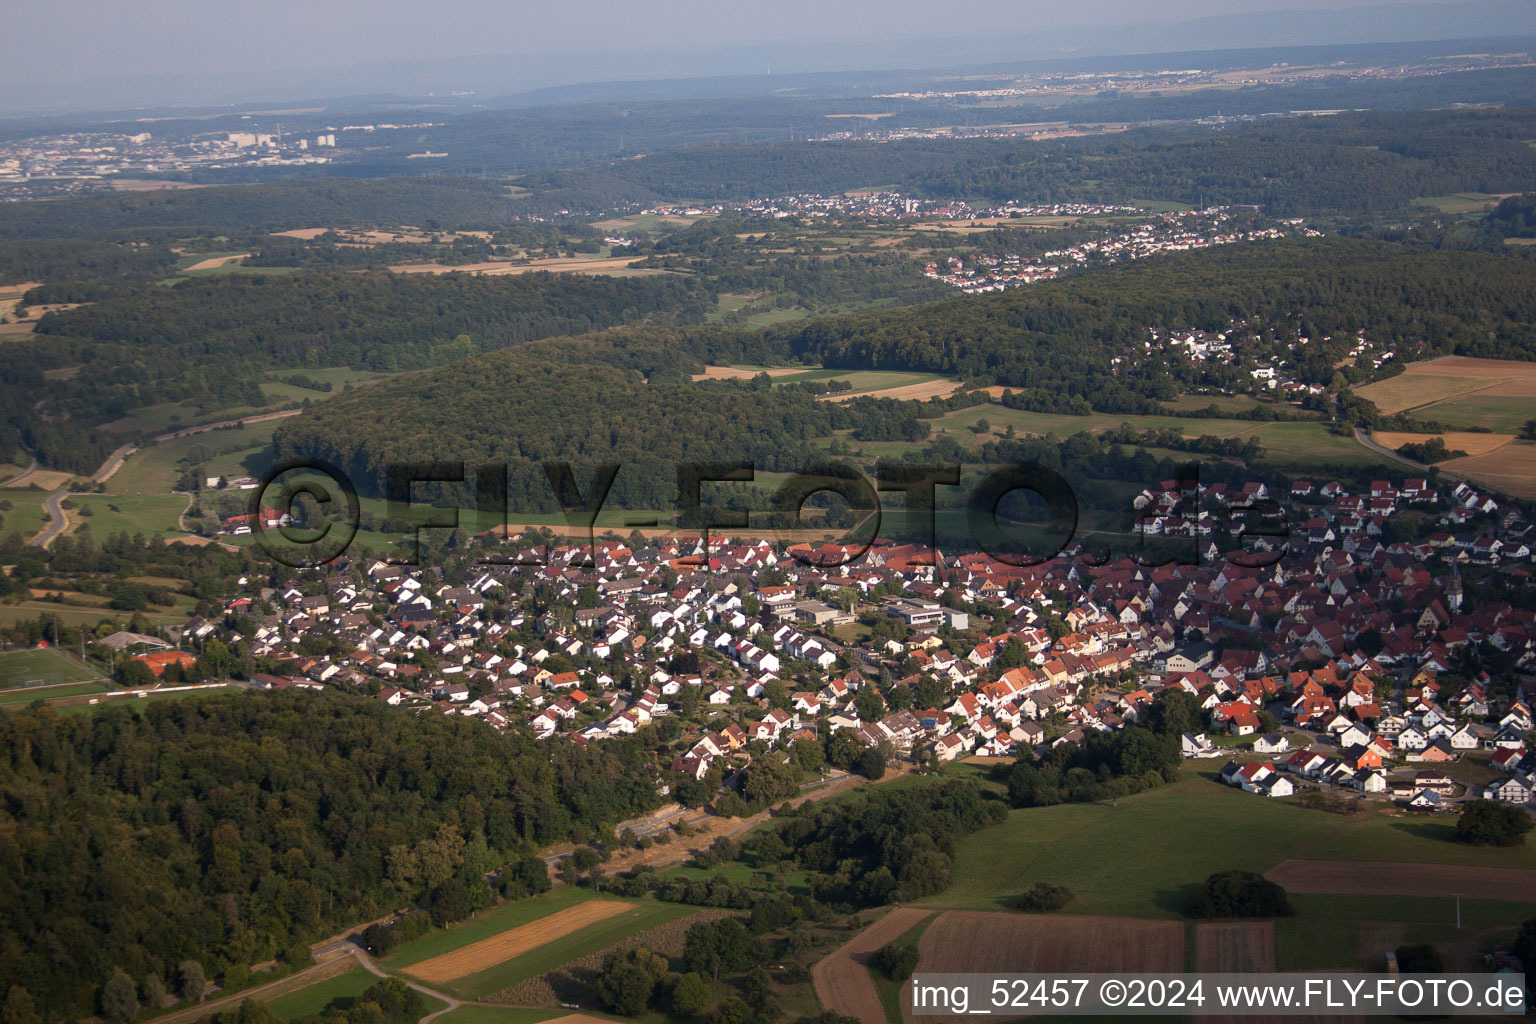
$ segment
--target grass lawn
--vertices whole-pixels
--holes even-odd
[[[919,902],[924,906],[1000,910],[1004,899],[1042,881],[1069,886],[1077,894],[1068,912],[1176,919],[1199,883],[1216,871],[1239,869],[1261,872],[1288,858],[1398,861],[1515,867],[1530,867],[1529,850],[1472,848],[1453,842],[1454,820],[1426,821],[1376,812],[1347,817],[1301,808],[1288,801],[1258,798],[1215,782],[1216,767],[1186,768],[1176,783],[1113,803],[1073,804],[1010,811],[1007,822],[959,841],[953,883],[947,891]]]
[[[42,503],[49,492],[22,488],[0,489],[0,501],[8,502],[11,507],[0,511],[0,540],[15,534],[29,539],[48,525],[49,520]]]
[[[0,690],[25,686],[29,684],[42,685],[87,681],[95,678],[95,674],[77,664],[57,651],[50,648],[15,651],[0,653]]]
[[[68,498],[65,508],[69,515],[72,533],[89,530],[98,543],[117,533],[169,536],[181,535],[177,520],[187,505],[187,496],[176,494],[115,494],[111,495],[82,495]]]
[[[322,1013],[333,1002],[339,999],[350,1001],[381,980],[360,966],[348,972],[273,998],[266,1005],[275,1015],[284,1020],[290,1020]]]
[[[524,980],[535,977],[653,927],[698,912],[698,907],[648,901],[635,905],[633,909],[581,929],[520,956],[456,981],[444,987],[464,999],[478,999]]]
[[[69,625],[88,625],[93,627],[103,620],[119,624],[120,628],[125,628],[133,614],[102,608],[89,608],[37,601],[29,601],[16,604],[0,604],[0,625],[12,625],[20,621],[33,620],[45,614]],[[181,623],[190,617],[190,611],[179,610],[191,607],[190,600],[179,596],[177,610],[166,610],[153,608],[149,611],[137,613],[141,618],[160,623]]]
[[[50,700],[56,698],[100,694],[106,691],[106,687],[100,683],[83,682],[71,684],[46,687],[9,689],[0,693],[0,706],[24,707],[35,700]]]
[[[397,970],[470,944],[568,908],[593,897],[586,889],[568,887],[532,898],[503,903],[468,920],[428,934],[402,946],[380,961],[386,968]]]
[[[110,707],[126,707],[136,714],[146,706],[153,703],[202,697],[227,695],[246,692],[241,686],[220,686],[199,690],[189,690],[161,693],[154,693],[139,697],[118,697],[102,700],[95,704],[84,702],[74,702],[52,708],[57,715],[88,715]]]

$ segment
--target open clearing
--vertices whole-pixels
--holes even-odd
[[[924,401],[931,398],[948,396],[963,387],[961,382],[948,379],[937,379],[878,390],[819,396],[822,400],[834,402],[843,402],[859,397],[869,397]]]
[[[536,260],[526,263],[499,261],[450,266],[441,264],[407,264],[391,266],[390,270],[397,273],[469,273],[489,276],[504,275],[516,275],[543,271],[576,273],[628,275],[662,273],[667,271],[630,267],[639,257],[631,255],[623,257],[595,258],[562,257]]]
[[[575,906],[411,966],[408,972],[424,981],[431,983],[447,982],[467,976],[517,957],[593,924],[633,909],[635,904],[612,900],[589,900]]]
[[[237,253],[239,254],[220,255],[204,259],[183,268],[183,272],[203,271],[216,269],[249,257],[252,253]]]
[[[1484,483],[1517,497],[1529,499],[1536,498],[1536,442],[1517,440],[1485,455],[1453,459],[1440,465],[1444,468],[1478,482]]]
[[[868,955],[905,933],[932,912],[910,908],[899,908],[892,911],[816,963],[811,972],[816,995],[825,1009],[859,1019],[864,1024],[886,1024],[886,1015],[866,964]]]
[[[1515,868],[1471,867],[1416,863],[1286,860],[1265,872],[1266,877],[1290,891],[1374,895],[1443,895],[1461,893],[1470,898],[1536,902],[1536,870]]]
[[[1488,454],[1515,440],[1514,435],[1473,432],[1453,432],[1438,434],[1395,432],[1373,432],[1372,438],[1383,446],[1395,450],[1403,445],[1411,443],[1423,443],[1436,438],[1442,439],[1449,450],[1466,452],[1468,456],[1475,457]]]
[[[803,366],[793,367],[771,367],[715,366],[709,365],[702,374],[696,374],[691,377],[694,381],[731,379],[750,380],[760,374],[766,374],[772,377],[778,377],[806,372],[808,368]]]

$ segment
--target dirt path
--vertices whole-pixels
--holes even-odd
[[[826,1010],[857,1018],[863,1024],[887,1024],[886,1015],[877,991],[865,965],[868,955],[901,935],[930,915],[932,911],[898,907],[864,930],[814,965],[812,975],[816,995]]]

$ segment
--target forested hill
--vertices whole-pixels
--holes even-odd
[[[810,191],[829,193],[881,185],[932,198],[964,197],[974,202],[1126,201],[1136,197],[1215,205],[1259,205],[1271,216],[1406,212],[1411,199],[1467,191],[1499,193],[1526,191],[1536,179],[1536,151],[1525,141],[1536,135],[1536,108],[1471,112],[1366,112],[1314,118],[1289,118],[1212,131],[1137,130],[1116,135],[1043,141],[990,141],[910,140],[877,145],[855,142],[802,142],[678,149],[575,171],[552,171],[526,177],[519,184],[578,208],[599,208],[610,196],[709,199],[735,199]]]
[[[491,899],[484,874],[583,829],[594,830],[658,806],[646,736],[589,745],[546,745],[457,716],[416,715],[333,692],[259,694],[201,698],[66,718],[46,711],[12,712],[0,721],[0,992],[22,985],[45,1020],[89,1017],[96,1009],[94,992],[115,966],[140,979],[151,972],[170,979],[183,959],[200,961],[210,978],[227,965],[256,963],[418,899],[460,917]]]
[[[501,182],[462,177],[453,179],[409,178],[386,180],[343,179],[221,186],[180,190],[121,193],[38,202],[0,204],[0,239],[88,237],[159,234],[172,238],[292,229],[298,227],[370,227],[380,224],[409,224],[428,230],[495,227],[515,223],[521,210]]]
[[[846,407],[815,401],[808,391],[732,381],[691,383],[674,375],[647,383],[635,372],[605,365],[534,359],[529,351],[513,350],[470,359],[340,396],[280,427],[274,439],[279,458],[323,457],[339,463],[366,494],[383,495],[387,466],[432,461],[463,462],[471,467],[504,459],[512,463],[509,490],[512,511],[555,513],[554,493],[539,463],[545,459],[566,460],[581,466],[616,462],[623,467],[612,488],[612,505],[636,509],[672,508],[677,500],[676,463],[748,460],[760,468],[797,470],[820,461],[807,440],[855,422]],[[469,487],[417,486],[417,493],[457,500],[472,508],[475,496]]]
[[[119,292],[91,305],[43,316],[33,337],[21,336],[0,348],[0,421],[47,465],[75,471],[92,471],[107,453],[133,436],[96,428],[138,408],[168,401],[206,401],[214,405],[265,404],[255,382],[273,368],[348,366],[385,372],[423,368],[542,337],[583,333],[627,323],[685,324],[699,321],[715,299],[697,279],[677,274],[634,277],[535,274],[516,276],[406,275],[381,272],[335,272],[264,276],[237,275],[192,279],[170,288],[148,287]],[[45,371],[81,365],[107,369],[50,381]]]
[[[152,346],[158,357],[176,361],[195,359],[199,353],[218,352],[225,368],[346,365],[385,372],[419,368],[445,361],[441,347],[453,358],[553,335],[576,334],[657,316],[686,323],[700,321],[713,300],[696,279],[682,276],[618,277],[543,273],[501,276],[371,273],[312,273],[274,276],[236,275],[189,280],[172,288],[143,289],[74,309],[45,315],[36,328],[38,334],[71,336],[138,347]]]
[[[1481,356],[1536,359],[1536,264],[1520,254],[1453,252],[1336,238],[1286,240],[1189,252],[998,294],[897,311],[875,311],[820,319],[770,330],[770,347],[833,367],[919,370],[958,375],[973,384],[1002,384],[1022,390],[1027,406],[1045,411],[1086,412],[1085,402],[1102,411],[1130,411],[1157,376],[1156,360],[1136,356],[1149,337],[1149,328],[1226,330],[1233,320],[1260,322],[1280,340],[1350,335],[1361,329],[1410,349],[1420,342],[1423,355],[1457,352]],[[1296,354],[1304,374],[1326,384],[1339,354],[1325,346],[1310,346]],[[1111,372],[1111,359],[1133,357],[1121,370]]]
[[[1225,331],[1237,320],[1279,345],[1302,379],[1327,384],[1338,373],[1359,330],[1396,347],[1402,360],[1456,352],[1500,358],[1536,358],[1536,292],[1531,259],[1519,253],[1444,252],[1396,243],[1324,238],[1228,246],[1174,255],[1011,291],[898,310],[854,313],[752,332],[699,328],[621,328],[583,338],[551,338],[414,374],[336,398],[280,426],[274,438],[281,457],[325,457],[345,467],[367,494],[383,495],[385,467],[393,463],[513,461],[513,511],[553,512],[553,495],[537,461],[617,462],[629,467],[615,482],[614,503],[636,509],[672,507],[676,493],[672,464],[681,460],[749,460],[762,469],[800,468],[818,459],[808,439],[913,412],[865,400],[835,406],[816,402],[803,388],[725,381],[690,383],[683,376],[706,363],[818,362],[833,368],[912,370],[953,375],[971,386],[1002,385],[1014,389],[1010,405],[1068,414],[1151,412],[1209,371],[1176,351],[1148,347],[1152,329]],[[422,491],[474,505],[468,485]]]

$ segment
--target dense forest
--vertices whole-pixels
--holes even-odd
[[[181,961],[198,960],[211,978],[229,966],[259,962],[411,900],[466,915],[492,898],[486,875],[542,846],[595,831],[658,805],[646,736],[591,745],[543,745],[454,716],[416,716],[336,693],[291,693],[202,698],[65,718],[44,710],[9,713],[0,722],[0,992],[22,985],[47,1019],[90,1016],[95,992],[114,970],[172,977]]]
[[[1117,135],[1042,141],[981,141],[913,140],[877,145],[855,142],[810,142],[683,148],[598,168],[531,175],[521,183],[535,192],[554,191],[588,209],[607,192],[673,198],[730,199],[811,191],[829,193],[881,184],[931,198],[963,197],[973,202],[1125,201],[1138,196],[1189,203],[1256,205],[1272,216],[1382,213],[1403,210],[1413,198],[1469,191],[1494,193],[1524,191],[1536,177],[1536,152],[1524,141],[1536,133],[1536,110],[1513,109],[1481,112],[1348,113],[1329,117],[1268,120],[1218,131],[1137,130]]]
[[[1177,364],[1153,353],[1112,371],[1113,358],[1132,355],[1149,339],[1148,328],[1226,330],[1234,320],[1260,325],[1281,340],[1351,334],[1366,328],[1371,337],[1423,355],[1458,353],[1499,358],[1536,358],[1536,294],[1529,288],[1532,264],[1515,255],[1458,252],[1331,238],[1290,240],[1186,253],[999,294],[899,311],[858,313],[776,328],[770,333],[794,355],[833,367],[919,370],[957,375],[972,384],[1002,384],[1020,389],[1021,407],[1060,412],[1147,411],[1147,399],[1172,397]],[[1305,379],[1330,380],[1337,353],[1317,345],[1297,353]]]
[[[836,405],[816,402],[808,390],[729,381],[692,383],[676,378],[645,381],[631,371],[595,364],[571,365],[531,358],[531,353],[513,349],[391,381],[339,397],[281,426],[274,438],[279,459],[321,457],[339,464],[365,493],[383,496],[388,466],[460,461],[471,467],[508,460],[511,511],[552,513],[559,509],[541,462],[563,459],[587,470],[602,462],[622,465],[610,496],[610,507],[650,509],[675,507],[678,493],[677,463],[745,460],[768,470],[797,470],[820,460],[807,440],[852,423],[852,414]],[[473,480],[461,485],[418,485],[417,494],[474,507]]]
[[[622,329],[585,339],[551,339],[414,375],[333,400],[278,429],[279,455],[328,458],[347,468],[369,493],[381,493],[384,467],[393,462],[511,460],[525,465],[513,492],[531,503],[523,511],[552,511],[552,495],[536,462],[544,457],[634,465],[616,482],[615,502],[633,508],[671,507],[676,493],[664,461],[694,458],[747,460],[764,469],[799,468],[816,461],[806,439],[850,428],[859,439],[922,440],[923,404],[861,398],[835,407],[813,402],[808,388],[683,380],[706,363],[800,361],[840,368],[926,371],[954,375],[970,385],[1004,384],[1011,407],[1070,414],[1152,412],[1207,371],[1166,350],[1146,351],[1150,328],[1227,330],[1235,319],[1291,354],[1301,378],[1329,384],[1358,329],[1397,347],[1402,359],[1451,352],[1494,357],[1536,358],[1536,293],[1529,288],[1531,263],[1518,255],[1450,252],[1378,242],[1329,238],[1235,246],[1185,253],[1013,291],[907,309],[847,314],[753,332],[701,328]],[[468,486],[430,492],[470,503]]]
[[[714,299],[695,280],[680,276],[625,278],[538,274],[517,276],[401,275],[380,272],[215,277],[189,280],[173,288],[150,287],[117,294],[81,308],[45,314],[31,339],[19,338],[0,349],[0,413],[26,447],[49,465],[76,471],[93,470],[105,454],[132,436],[96,428],[146,405],[189,400],[223,406],[265,404],[256,381],[269,368],[345,366],[388,372],[432,366],[541,337],[589,332],[625,323],[698,321]],[[86,366],[92,371],[50,382],[46,370]],[[39,401],[50,417],[36,416]]]
[[[502,184],[481,179],[406,178],[389,180],[300,181],[163,191],[117,193],[44,202],[0,204],[0,239],[94,237],[125,235],[179,238],[195,235],[223,235],[235,232],[272,231],[311,226],[337,227],[409,224],[429,230],[449,230],[461,227],[484,228],[515,223],[520,212]]]

